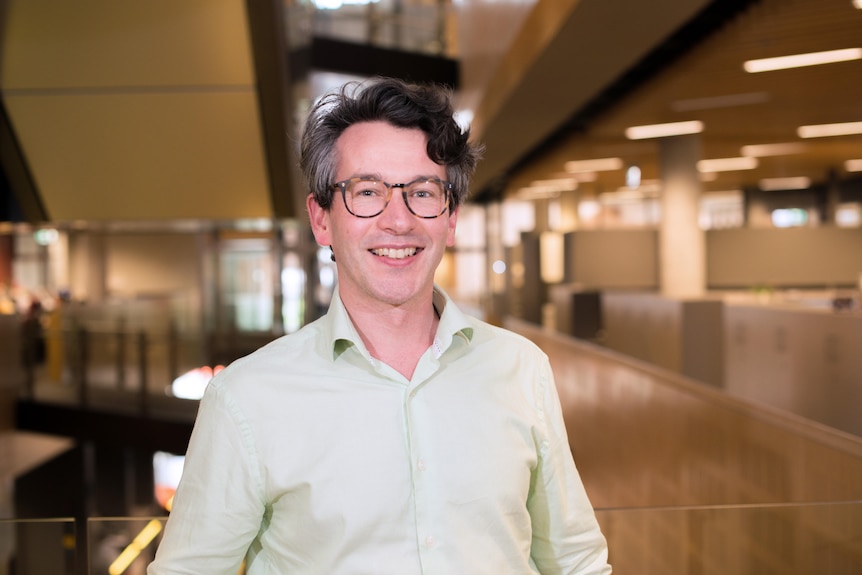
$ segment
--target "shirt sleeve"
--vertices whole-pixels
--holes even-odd
[[[148,568],[147,575],[236,575],[250,545],[259,532],[265,509],[259,469],[251,432],[235,403],[231,401],[229,390],[214,385],[215,379],[208,387],[202,400],[188,447],[182,476],[159,548],[154,561]]]
[[[544,427],[544,436],[539,447],[540,457],[528,502],[533,531],[531,555],[541,575],[606,575],[611,573],[606,540],[600,530],[595,514],[575,465],[569,445],[560,403],[550,366],[546,358],[539,371],[537,390]]]

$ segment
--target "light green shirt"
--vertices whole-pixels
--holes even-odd
[[[162,542],[148,574],[235,575],[244,557],[250,575],[444,575],[609,574],[606,545],[571,456],[551,370],[545,355],[527,339],[462,314],[441,290],[435,291],[435,307],[442,314],[434,343],[421,358],[411,381],[369,355],[336,293],[328,315],[230,365],[213,379],[205,393],[188,449],[184,472]]]

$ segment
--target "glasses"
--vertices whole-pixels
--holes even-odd
[[[362,218],[375,217],[384,211],[391,199],[393,188],[401,188],[402,196],[409,211],[416,216],[428,219],[437,217],[444,213],[448,207],[452,184],[437,178],[419,178],[408,183],[392,184],[374,178],[354,177],[332,184],[341,190],[346,209],[354,216]]]

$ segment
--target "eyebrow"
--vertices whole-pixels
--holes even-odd
[[[420,174],[413,177],[402,182],[390,182],[378,173],[366,173],[364,174],[357,174],[344,179],[356,178],[371,179],[381,181],[388,183],[409,183],[417,180],[426,179],[437,179],[443,181],[447,181],[445,176],[442,177],[437,175]]]

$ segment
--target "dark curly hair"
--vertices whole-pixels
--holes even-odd
[[[330,208],[334,192],[333,187],[338,159],[335,152],[336,141],[349,126],[362,122],[382,121],[401,128],[419,128],[428,136],[427,153],[430,159],[446,168],[447,178],[453,186],[451,209],[461,205],[467,196],[470,179],[483,150],[482,146],[469,142],[469,129],[462,130],[455,120],[451,103],[451,92],[442,86],[413,84],[395,78],[378,78],[366,83],[351,82],[321,98],[313,107],[307,119],[301,140],[300,167],[309,190],[319,205],[326,209]]]

